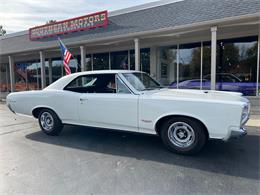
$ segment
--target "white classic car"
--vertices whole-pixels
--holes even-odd
[[[41,91],[36,91],[18,92],[12,93],[7,96],[7,105],[12,112],[25,115],[31,115],[38,119],[41,128],[43,132],[49,135],[58,135],[65,124],[79,125],[152,134],[156,134],[160,136],[164,144],[172,151],[184,154],[192,154],[197,152],[202,149],[208,139],[214,139],[227,140],[233,137],[239,137],[247,133],[243,127],[249,118],[249,101],[238,93],[214,91],[170,89],[163,87],[146,73],[136,71],[114,70],[107,71],[94,71],[75,73],[61,78]]]

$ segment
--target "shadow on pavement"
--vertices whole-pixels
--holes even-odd
[[[227,143],[220,141],[209,141],[203,150],[197,156],[184,156],[175,154],[167,151],[159,137],[141,134],[136,134],[125,132],[121,132],[82,127],[66,126],[65,127],[62,133],[59,137],[54,137],[48,136],[39,131],[25,136],[27,138],[34,141],[57,145],[67,147],[83,150],[120,156],[124,156],[142,160],[152,161],[174,165],[210,172],[232,176],[243,177],[251,179],[259,180],[260,176],[260,151],[259,147],[260,139],[260,135],[249,135],[239,140],[233,140]]]

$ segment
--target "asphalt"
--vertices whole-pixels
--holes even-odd
[[[202,194],[260,194],[260,127],[248,126],[248,135],[240,140],[233,140],[226,143],[219,141],[210,141],[198,155],[192,156],[177,155],[167,151],[158,137],[154,136],[81,127],[67,126],[59,137],[52,137],[42,134],[35,119],[14,115],[4,105],[0,103],[0,194],[94,194]]]

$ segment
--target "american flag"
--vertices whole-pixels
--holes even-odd
[[[67,75],[71,74],[71,71],[69,65],[70,60],[72,56],[71,54],[66,47],[62,42],[59,37],[58,39],[60,43],[61,51],[63,56],[63,60],[64,68],[66,72],[66,76]]]

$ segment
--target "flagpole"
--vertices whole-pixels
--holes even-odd
[[[76,60],[77,65],[76,70],[77,73],[78,71],[78,67],[81,67],[79,63],[78,64],[78,59],[74,57],[74,55],[70,52],[72,58]],[[58,41],[66,48],[67,48],[63,42],[61,40],[59,36],[56,37],[58,37]],[[62,59],[63,58],[65,57],[63,55],[61,50]]]

